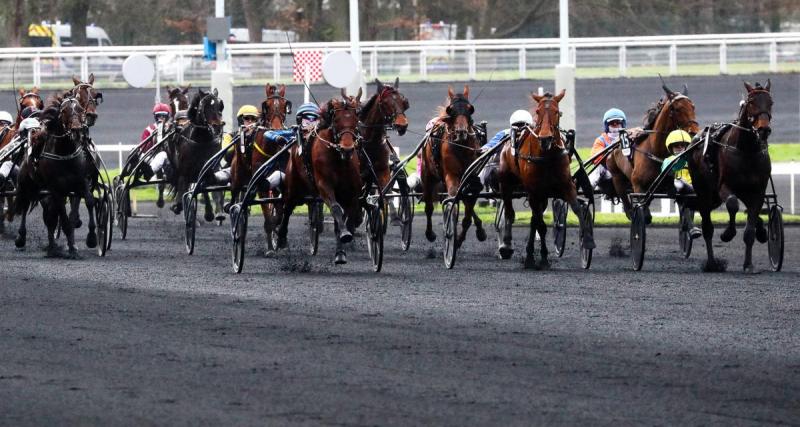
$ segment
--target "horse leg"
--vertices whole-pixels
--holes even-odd
[[[723,232],[720,237],[723,242],[730,242],[735,236],[737,232],[736,228],[735,219],[737,212],[738,214],[739,206],[738,198],[734,195],[730,195],[726,200],[725,205],[729,215],[729,220],[728,224],[726,228]]]
[[[66,207],[66,205],[61,198],[54,198],[51,207],[58,214],[60,221],[62,230],[66,236],[68,248],[68,252],[67,257],[71,259],[78,259],[79,257],[75,244],[75,238],[74,228],[70,220]]]
[[[214,207],[215,215],[214,219],[221,225],[225,219],[224,210],[224,194],[223,190],[218,192],[214,192],[211,196],[215,203]]]
[[[758,217],[758,209],[751,208],[754,204],[746,204],[747,208],[747,221],[743,236],[743,240],[745,244],[745,258],[743,268],[744,273],[754,273],[756,272],[752,263],[752,248],[755,241],[756,233],[756,225]]]
[[[59,214],[52,204],[43,202],[42,205],[42,216],[47,229],[48,244],[46,248],[45,247],[47,257],[59,257],[63,256],[60,248],[58,247],[55,236],[59,225]]]
[[[502,259],[510,259],[514,251],[512,244],[512,226],[515,219],[515,214],[513,206],[513,199],[510,193],[503,196],[503,200],[505,223],[502,233],[502,242],[497,250],[501,258]]]
[[[537,231],[537,227],[535,211],[538,207],[532,203],[530,204],[531,216],[529,224],[529,232],[528,239],[526,245],[526,256],[524,262],[524,268],[528,269],[532,269],[536,268],[535,251],[535,238]]]
[[[94,248],[97,246],[97,242],[95,216],[95,199],[91,191],[90,184],[86,182],[84,190],[84,197],[88,213],[89,222],[88,229],[88,233],[86,239],[86,244],[88,248]]]
[[[164,195],[165,185],[163,182],[157,185],[158,197],[156,205],[159,209],[164,207],[165,203],[163,193]],[[158,180],[164,180],[164,176],[163,171],[159,170],[156,175]]]
[[[472,223],[473,218],[475,215],[474,210],[475,200],[464,200],[464,216],[462,220],[462,228],[456,240],[456,247],[460,247],[466,237],[467,232]]]
[[[1,197],[0,198],[0,234],[4,233],[5,231],[5,221],[7,217],[7,214],[3,214],[4,207],[5,203],[5,198]],[[9,211],[11,210],[10,207],[11,206],[9,203]],[[2,191],[2,188],[0,188],[0,191]]]
[[[211,198],[208,193],[203,193],[202,195],[204,206],[204,219],[206,222],[210,222],[214,220],[214,212],[213,207],[211,203]]]
[[[722,260],[717,260],[714,255],[712,241],[714,231],[714,227],[711,218],[711,212],[707,209],[702,209],[700,212],[702,220],[702,230],[707,252],[707,260],[703,268],[704,272],[721,272],[725,270],[725,264]]]
[[[284,206],[284,210],[282,215],[278,229],[277,249],[283,249],[287,248],[288,244],[287,239],[288,225],[290,217],[295,207],[295,205],[288,196],[284,198],[286,202]],[[311,209],[313,205],[308,205],[308,208]]]
[[[79,228],[82,226],[82,222],[80,218],[80,214],[79,210],[80,206],[80,196],[69,196],[70,209],[70,213],[69,218],[74,228]]]
[[[547,199],[545,198],[537,204],[535,211],[533,213],[532,224],[535,218],[536,227],[540,240],[540,259],[536,269],[549,269],[550,265],[548,257],[549,252],[547,248],[546,241],[547,226],[544,220],[544,211],[547,205]]]
[[[474,209],[474,205],[475,201],[473,201],[472,217],[476,228],[476,232],[475,230],[477,240],[481,242],[486,241],[487,235],[482,222],[477,214]]]
[[[183,195],[186,191],[188,187],[185,177],[179,175],[175,189],[175,204],[170,208],[176,216],[181,213],[183,209]]]
[[[336,237],[336,250],[334,259],[334,263],[338,265],[346,264],[347,262],[346,253],[344,249],[344,244],[342,240],[342,233],[346,230],[344,222],[340,223],[339,220],[334,220],[334,230]],[[341,206],[337,204],[336,206],[341,210]],[[335,213],[334,215],[335,219],[336,217]],[[332,211],[334,210],[332,207]]]
[[[432,185],[423,185],[423,199],[425,203],[426,227],[425,235],[427,240],[430,242],[434,242],[437,237],[436,233],[432,230],[432,216],[434,209],[433,200],[434,198],[433,189],[436,186]]]
[[[15,247],[19,249],[23,249],[26,244],[26,239],[27,231],[26,226],[27,216],[29,209],[29,202],[25,199],[18,197],[15,202],[16,206],[15,207],[17,211],[21,215],[19,228],[18,229],[18,234],[15,240]]]
[[[264,219],[263,229],[264,229],[266,244],[264,256],[269,257],[274,256],[275,250],[273,243],[272,235],[275,230],[275,220],[277,219],[272,216],[272,207],[275,206],[271,203],[263,203],[261,205],[262,215]],[[269,193],[259,193],[261,197],[268,197]]]
[[[763,221],[761,217],[757,213],[755,216],[755,221],[756,232],[755,236],[757,241],[762,244],[767,242],[768,238],[768,234]],[[758,212],[758,209],[755,211]]]
[[[626,177],[625,177],[620,170],[617,174],[612,172],[612,181],[615,191],[622,203],[626,215],[629,220],[631,219],[632,211],[632,205],[627,195],[629,191],[628,190],[629,185]]]

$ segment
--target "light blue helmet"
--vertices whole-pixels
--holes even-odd
[[[297,110],[296,115],[297,121],[299,124],[303,117],[313,117],[318,119],[321,113],[320,109],[314,102],[308,102],[301,105]]]
[[[608,122],[614,120],[622,120],[623,124],[623,128],[627,128],[627,119],[625,113],[621,110],[617,108],[611,108],[604,113],[603,119],[603,123],[604,131],[608,132],[609,128],[608,127]]]

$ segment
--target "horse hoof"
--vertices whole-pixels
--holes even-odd
[[[347,263],[346,254],[345,252],[341,251],[336,253],[334,260],[335,265],[340,265],[345,264]]]
[[[49,258],[63,258],[64,256],[63,250],[60,246],[56,245],[51,245],[53,246],[48,246],[46,249],[46,257]]]
[[[25,247],[26,243],[26,237],[23,235],[19,235],[15,240],[15,247],[20,249]]]
[[[396,216],[392,216],[390,223],[393,226],[398,226],[402,225],[402,222],[400,218]]]
[[[592,250],[596,248],[596,244],[592,236],[587,235],[583,240],[583,248],[586,249]]]
[[[735,236],[737,232],[735,228],[733,227],[729,227],[720,235],[720,239],[724,242],[730,242]]]
[[[159,199],[158,201],[157,199],[156,205],[159,209],[163,208],[165,205],[165,203],[163,199]]]
[[[526,256],[524,263],[524,268],[527,269],[537,269],[536,261],[533,256]]]
[[[758,227],[756,230],[756,238],[759,243],[766,243],[768,239],[767,230],[763,227]]]
[[[514,252],[514,249],[509,246],[501,246],[498,250],[499,256],[500,254],[501,259],[505,260],[510,259]]]
[[[713,273],[718,272],[726,272],[727,262],[724,260],[716,258],[706,260],[703,266],[703,272],[709,272]]]
[[[228,213],[229,215],[231,206],[234,204],[233,201],[231,201],[229,202],[224,204],[223,207],[223,213],[224,211],[227,215]]]
[[[341,230],[339,239],[340,243],[345,244],[350,243],[353,239],[353,234],[346,230]]]
[[[267,249],[266,251],[265,249],[264,256],[266,258],[271,258],[275,257],[276,253],[276,251],[272,249]]]
[[[78,229],[81,228],[82,224],[82,221],[78,218],[73,221],[73,227],[74,229]]]
[[[538,271],[539,270],[549,270],[551,266],[550,261],[545,258],[541,258],[537,266]]]
[[[204,220],[207,222],[212,222],[215,218],[213,212],[206,212],[204,215]]]
[[[170,209],[175,215],[177,215],[181,213],[183,209],[181,205],[176,204],[176,205],[171,206]]]
[[[87,235],[86,240],[86,244],[87,248],[95,248],[97,245],[97,238],[95,232],[92,232]]]
[[[76,249],[75,250],[74,248],[69,250],[65,257],[66,259],[77,260],[82,259],[82,258]]]
[[[487,235],[485,230],[481,227],[482,228],[476,228],[476,237],[478,241],[482,242],[486,240],[487,239]]]
[[[222,224],[226,218],[226,216],[220,213],[215,216],[215,219],[218,223],[218,225],[222,225]]]
[[[750,265],[745,265],[743,268],[743,272],[746,274],[757,274],[760,272],[756,270],[752,264]]]
[[[437,236],[433,231],[426,231],[425,235],[427,240],[430,242],[434,242],[436,240]]]

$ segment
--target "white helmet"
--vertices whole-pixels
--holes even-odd
[[[9,123],[14,123],[14,119],[12,118],[11,114],[6,111],[0,111],[0,121],[5,121]]]
[[[510,116],[509,123],[512,126],[517,125],[523,123],[527,125],[533,125],[533,120],[532,116],[528,111],[519,109],[521,110],[517,110]]]
[[[22,120],[19,127],[21,132],[22,131],[26,131],[24,130],[39,128],[40,124],[39,120],[33,117],[29,117],[29,118]]]

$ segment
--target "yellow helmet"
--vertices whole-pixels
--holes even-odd
[[[237,117],[248,116],[253,116],[257,117],[259,116],[259,112],[257,108],[255,106],[251,105],[244,105],[238,110],[237,115]]]
[[[692,138],[687,131],[681,130],[675,130],[670,132],[666,140],[666,144],[667,150],[673,145],[677,143],[684,143],[688,144],[692,142]]]

